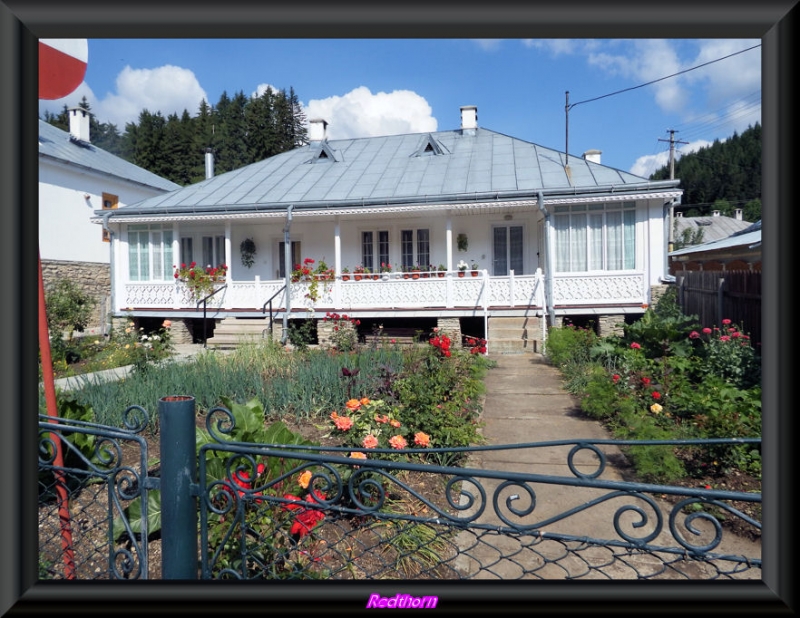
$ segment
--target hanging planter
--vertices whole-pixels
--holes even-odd
[[[468,250],[468,237],[466,233],[458,233],[456,241],[458,250],[464,252]]]
[[[252,267],[257,250],[255,243],[250,237],[241,242],[240,246],[241,258],[242,264],[248,268]]]

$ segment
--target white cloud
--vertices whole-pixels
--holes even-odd
[[[523,45],[530,48],[542,50],[548,52],[554,57],[577,53],[583,49],[587,42],[579,39],[523,39]]]
[[[186,109],[192,116],[196,115],[201,100],[208,98],[192,70],[170,65],[166,65],[153,69],[134,69],[127,65],[118,76],[116,82],[117,93],[113,94],[109,93],[104,99],[98,101],[95,110],[96,114],[107,122],[114,123],[122,132],[127,122],[138,122],[140,112],[145,109],[152,113],[160,112],[165,118],[174,112],[180,116]]]
[[[137,122],[141,111],[146,109],[152,113],[160,112],[164,118],[175,112],[180,116],[185,109],[194,117],[197,113],[201,100],[208,98],[191,70],[170,65],[167,65],[153,69],[133,69],[128,65],[118,76],[116,82],[116,93],[106,93],[105,98],[99,99],[85,83],[64,99],[53,101],[39,101],[39,113],[43,114],[45,110],[58,114],[65,104],[69,107],[77,106],[84,94],[93,112],[99,121],[115,124],[120,133],[124,132],[126,123]]]
[[[669,152],[666,150],[658,154],[639,157],[629,170],[630,173],[646,178],[659,169],[669,164]],[[676,162],[681,155],[691,153],[712,145],[711,142],[704,140],[698,140],[684,145],[676,151]]]
[[[380,92],[373,94],[367,87],[361,86],[342,96],[334,96],[323,99],[312,99],[303,107],[308,120],[320,118],[328,121],[327,134],[328,139],[341,139],[437,131],[437,121],[432,115],[432,109],[425,99],[414,92],[406,90],[396,90],[390,93]]]
[[[255,91],[251,94],[251,98],[256,98],[260,97],[265,93],[268,88],[271,89],[275,93],[279,91],[280,89],[271,84],[266,83],[262,83],[257,86]]]
[[[473,42],[484,51],[493,51],[499,48],[503,39],[472,39]]]

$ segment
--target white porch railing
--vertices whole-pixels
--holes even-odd
[[[402,273],[382,274],[377,280],[369,279],[343,281],[340,277],[328,282],[318,282],[319,299],[315,302],[307,298],[308,283],[290,284],[291,308],[348,310],[363,309],[387,310],[398,309],[472,308],[485,309],[492,307],[545,307],[544,275],[538,270],[530,275],[489,276],[486,270],[473,277],[468,271],[463,278],[455,271],[446,272],[442,278],[436,271],[418,279],[406,279]],[[643,303],[647,297],[642,273],[603,275],[559,275],[554,278],[553,286],[555,305],[584,306],[607,305],[611,303]],[[124,297],[118,304],[117,311],[122,312],[129,308],[146,309],[196,310],[197,305],[183,285],[175,282],[132,282],[123,285]],[[247,310],[261,311],[265,302],[283,287],[284,280],[257,281],[228,281],[227,288],[209,299],[207,309]],[[274,298],[273,307],[286,307],[285,290]]]

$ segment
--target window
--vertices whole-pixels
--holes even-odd
[[[193,244],[193,237],[182,237],[180,243],[180,259],[182,263],[189,264],[194,261]]]
[[[430,263],[430,234],[428,229],[419,229],[415,230],[401,230],[401,266],[405,270],[417,264],[426,269]]]
[[[203,259],[202,266],[207,267],[209,266],[214,267],[225,263],[225,236],[202,237],[202,251]]]
[[[163,228],[157,225],[131,225],[128,230],[129,277],[130,281],[173,281],[173,255],[172,244],[173,236],[171,228]]]
[[[390,263],[390,259],[389,255],[390,251],[389,232],[385,230],[375,232],[371,231],[362,231],[362,265],[374,272],[379,271],[381,263]]]
[[[556,243],[555,260],[555,271],[560,272],[577,272],[603,270],[633,270],[635,266],[635,201],[622,203],[562,206],[557,206],[554,211],[554,223]]]
[[[286,242],[280,241],[278,248],[278,261],[279,267],[277,275],[280,280],[286,277],[285,250]],[[301,260],[300,241],[291,241],[291,258],[290,271],[294,269],[295,265],[299,264]]]
[[[102,210],[109,210],[118,208],[119,200],[118,196],[111,194],[106,193],[102,193]],[[102,230],[102,242],[110,242],[110,236],[108,231],[104,228]]]
[[[498,276],[507,276],[512,269],[516,275],[524,274],[523,269],[523,226],[497,226],[493,228],[493,275]]]

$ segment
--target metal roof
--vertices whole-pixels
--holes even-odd
[[[181,186],[131,163],[89,143],[81,142],[72,139],[70,134],[40,119],[39,124],[39,156],[49,157],[66,164],[79,166],[96,172],[113,176],[146,186],[166,191],[173,191],[181,188]]]
[[[482,128],[469,132],[458,130],[390,136],[318,141],[191,185],[165,195],[153,197],[118,209],[111,217],[118,218],[128,215],[197,214],[222,213],[229,215],[251,212],[285,211],[290,204],[295,210],[346,207],[363,207],[398,204],[407,205],[450,202],[514,200],[535,197],[538,191],[559,195],[608,194],[677,190],[679,180],[653,182],[635,175],[574,156],[569,157],[569,177],[565,169],[566,154]]]
[[[755,249],[759,247],[761,242],[761,232],[760,221],[757,225],[752,223],[748,228],[723,239],[683,248],[669,253],[669,256],[677,256],[742,247],[750,249]]]
[[[686,229],[696,230],[701,229],[703,230],[702,242],[709,242],[723,239],[733,234],[741,231],[752,225],[751,223],[743,220],[721,215],[713,216],[677,217],[673,220],[676,222],[676,236],[678,236]]]

